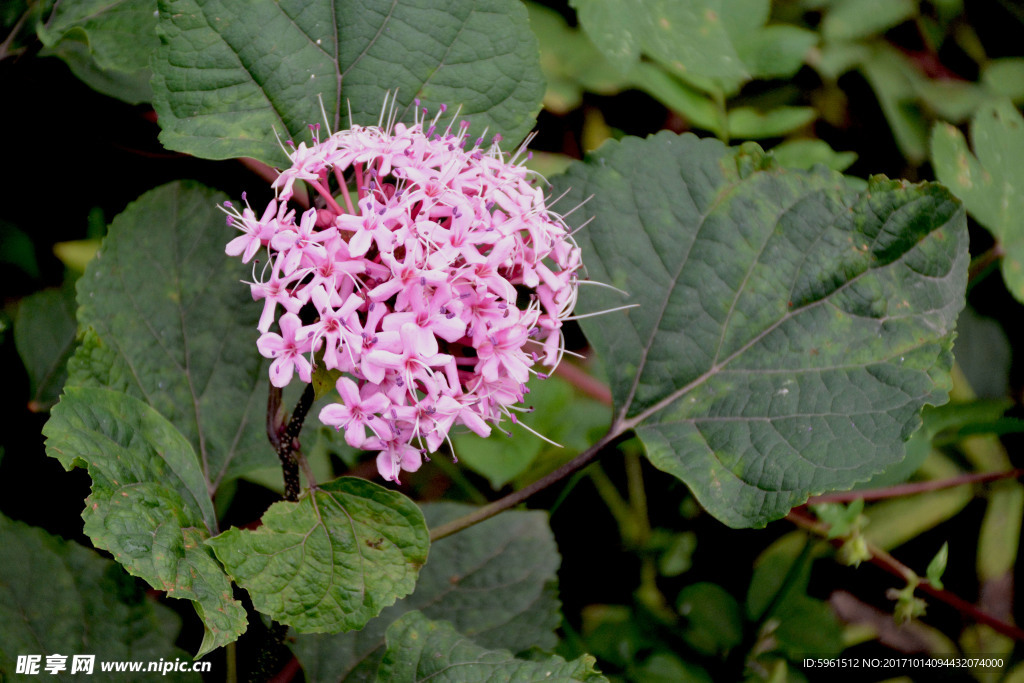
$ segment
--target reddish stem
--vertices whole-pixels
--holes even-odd
[[[940,601],[945,603],[978,623],[984,624],[1002,634],[1020,641],[1024,641],[1024,630],[995,617],[947,590],[934,587],[926,579],[920,578],[918,588]],[[906,581],[917,576],[915,572],[888,553],[869,544],[869,548],[871,555],[870,562],[882,569]],[[817,521],[802,511],[794,509],[786,516],[787,520],[801,528],[823,536],[827,531],[828,525]],[[839,547],[845,542],[843,538],[829,540],[834,546]]]
[[[1004,479],[1019,478],[1024,475],[1024,468],[1000,472],[978,473],[965,474],[947,479],[908,483],[881,488],[832,493],[811,497],[806,504],[811,505],[826,503],[845,503],[860,499],[867,501],[885,499],[950,488],[962,485],[977,483],[982,483]]]
[[[561,362],[553,372],[567,381],[583,393],[597,400],[606,405],[612,405],[612,396],[609,388],[604,384],[587,373],[579,367],[566,362]]]
[[[320,182],[309,180],[311,181],[307,181],[325,200],[334,212],[339,215],[345,213],[337,203],[335,199],[325,187]]]

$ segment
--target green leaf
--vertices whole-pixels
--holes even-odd
[[[636,0],[570,0],[569,4],[576,11],[579,24],[595,46],[603,53],[608,63],[624,73],[628,72],[639,59],[646,30],[646,21],[643,15],[644,9]]]
[[[160,0],[161,46],[154,61],[154,105],[162,125],[161,142],[169,148],[207,158],[253,157],[275,165],[285,160],[274,135],[306,139],[307,125],[322,123],[321,99],[331,130],[378,121],[387,93],[396,94],[398,120],[411,120],[415,97],[434,112],[442,103],[456,109],[481,132],[485,126],[514,145],[532,129],[544,90],[535,38],[528,28],[525,7],[513,0],[447,0],[442,3],[415,0],[385,5],[367,0],[313,0]]]
[[[101,244],[101,239],[92,238],[90,239],[59,242],[53,245],[53,253],[69,270],[79,275],[84,272],[88,264],[95,256]]]
[[[1016,57],[1012,58],[993,59],[982,67],[981,80],[984,86],[997,97],[1004,97],[1010,99],[1016,103],[1024,98],[1024,58]]]
[[[411,592],[429,549],[429,533],[418,506],[402,494],[361,479],[346,477],[308,491],[299,501],[274,503],[262,517],[262,525],[254,531],[233,528],[207,541],[234,580],[249,592],[256,609],[301,632],[336,632],[361,628],[385,607]]]
[[[753,76],[761,78],[790,78],[801,68],[808,53],[818,42],[818,35],[813,31],[789,25],[770,25],[757,32],[751,37],[736,43],[739,56]]]
[[[964,211],[941,186],[873,179],[864,193],[850,189],[839,175],[822,170],[806,174],[775,168],[755,144],[730,149],[717,141],[662,133],[647,139],[606,143],[586,164],[578,163],[554,183],[556,195],[565,190],[569,207],[593,195],[584,213],[595,218],[578,236],[590,277],[631,293],[628,300],[599,287],[581,291],[579,310],[584,313],[635,303],[640,307],[582,321],[585,333],[608,367],[616,411],[610,437],[634,429],[655,466],[684,480],[709,512],[732,526],[762,526],[818,492],[848,488],[903,457],[903,442],[918,427],[921,406],[946,402],[954,322],[963,304],[968,256]]]
[[[836,503],[828,503],[810,506],[819,519],[829,525],[829,529],[826,538],[831,539],[847,536],[860,528],[861,524],[861,517],[864,507],[864,499],[857,499],[847,505]]]
[[[70,672],[73,654],[93,654],[100,660],[149,660],[186,658],[187,654],[173,645],[181,622],[173,611],[149,599],[138,583],[128,577],[112,562],[87,549],[0,515],[0,638],[0,674],[8,674],[13,681],[16,666],[15,655],[34,654],[45,655],[59,653],[68,655],[66,673]],[[181,680],[200,681],[198,675],[184,675]],[[53,676],[42,671],[39,680],[53,680]]]
[[[836,152],[825,142],[821,140],[803,139],[786,141],[772,148],[771,152],[780,166],[794,169],[809,170],[815,165],[820,163],[835,171],[843,171],[857,160],[857,154],[853,152]]]
[[[74,347],[77,329],[73,286],[66,286],[61,289],[47,289],[29,296],[19,302],[17,313],[14,324],[14,339],[16,347],[29,375],[30,390],[29,409],[35,412],[48,410],[56,401],[67,376],[65,365]]]
[[[707,96],[695,88],[669,73],[657,65],[649,62],[642,62],[636,66],[630,74],[630,81],[635,85],[649,94],[668,108],[673,110],[685,118],[694,127],[710,131],[718,131],[721,127],[723,136],[725,132],[725,121],[719,119],[719,113],[714,102]]]
[[[743,622],[739,606],[730,593],[716,583],[700,582],[686,586],[680,593],[677,599],[677,610],[687,619],[687,625],[684,630],[683,637],[691,646],[706,655],[726,653],[743,641]]]
[[[225,196],[192,183],[171,183],[143,195],[114,220],[99,252],[78,283],[79,324],[87,334],[69,365],[69,386],[107,386],[147,401],[178,428],[199,455],[203,474],[212,492],[224,480],[277,461],[265,435],[267,375],[255,345],[259,306],[254,305],[247,287],[238,281],[248,278],[247,268],[224,257],[224,244],[233,235],[216,207]]]
[[[299,635],[292,646],[309,682],[372,681],[384,651],[386,628],[402,614],[419,609],[429,618],[449,620],[459,631],[485,647],[499,647],[518,652],[534,647],[548,649],[558,644],[554,632],[560,622],[556,585],[559,562],[558,551],[544,512],[509,511],[457,534],[440,540],[431,545],[429,561],[421,571],[414,593],[385,610],[361,631],[335,635]],[[433,503],[422,508],[431,528],[470,512],[473,507],[451,503]]]
[[[948,124],[937,124],[932,133],[932,159],[937,178],[962,199],[971,215],[998,240],[1004,253],[1001,263],[1002,273],[1008,289],[1020,301],[1024,301],[1024,169],[1019,162],[1024,151],[1024,119],[1010,102],[999,102],[982,108],[971,122],[971,138],[975,154],[971,153],[961,132]]]
[[[23,231],[14,225],[4,220],[0,220],[0,264],[7,266],[14,266],[25,275],[33,279],[40,277],[40,272],[34,245],[31,238]]]
[[[540,63],[547,85],[544,97],[544,108],[559,114],[567,113],[581,105],[583,91],[606,95],[615,94],[629,85],[624,77],[616,71],[581,31],[570,27],[559,12],[533,2],[526,2],[530,25],[540,44]]]
[[[810,107],[797,107],[781,106],[762,112],[750,107],[739,107],[728,111],[727,123],[730,136],[739,139],[758,139],[781,136],[807,125],[817,117],[817,111]]]
[[[926,570],[926,577],[930,584],[936,588],[942,590],[943,586],[941,578],[946,568],[948,557],[948,542],[945,542],[940,549],[929,563]]]
[[[111,390],[90,388],[67,388],[43,430],[48,455],[57,458],[65,468],[86,467],[94,483],[83,513],[84,530],[96,547],[109,551],[129,572],[172,597],[192,600],[206,630],[199,656],[236,639],[246,626],[245,610],[233,597],[230,581],[203,542],[216,528],[213,506],[194,450],[174,426],[142,401]]]
[[[637,671],[639,679],[647,683],[713,683],[711,676],[702,668],[692,663],[685,661],[673,654],[658,652],[646,659]]]
[[[611,63],[628,72],[641,52],[652,58],[676,76],[721,81],[727,90],[735,89],[739,83],[749,79],[748,70],[737,53],[722,15],[731,9],[719,0],[577,0],[573,5],[577,9],[581,26],[593,42]]]
[[[913,82],[918,97],[938,118],[957,123],[965,121],[983,105],[994,98],[985,88],[975,83],[964,81],[954,80],[920,79]]]
[[[1011,395],[1009,380],[1012,357],[1012,346],[1002,325],[998,320],[980,315],[968,304],[958,320],[958,332],[954,350],[954,356],[969,385],[978,396],[998,400]]]
[[[841,0],[831,6],[823,19],[821,28],[824,39],[830,42],[861,39],[886,31],[917,14],[917,4],[912,0]]]
[[[411,612],[394,623],[387,631],[387,649],[375,680],[391,683],[423,681],[445,682],[494,680],[511,681],[606,681],[595,668],[595,659],[588,654],[570,663],[555,655],[540,661],[529,661],[514,658],[508,650],[488,650],[467,639],[456,631],[448,622],[430,620],[419,612]]]
[[[67,63],[75,75],[96,90],[134,104],[149,101],[153,95],[148,82],[151,76],[149,63],[159,44],[156,32],[156,0],[121,0],[117,2],[106,0],[77,0],[73,2],[58,2],[47,22],[38,27],[39,40],[48,48],[43,53],[57,56]]]
[[[927,137],[928,125],[919,105],[913,98],[923,77],[905,55],[888,45],[875,45],[859,64],[864,76],[874,91],[897,144],[905,158],[913,164],[919,164],[927,158]]]
[[[812,561],[828,552],[825,543],[811,543],[803,533],[796,532],[780,538],[761,554],[756,561],[747,597],[747,616],[756,622],[777,624],[772,633],[773,639],[781,650],[796,661],[810,652],[835,653],[843,650],[842,629],[831,609],[825,602],[810,597],[806,594]]]

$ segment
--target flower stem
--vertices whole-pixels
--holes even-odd
[[[622,433],[613,429],[592,446],[561,467],[531,484],[469,514],[433,529],[430,540],[434,542],[488,519],[523,502],[531,496],[579,470],[595,459],[605,447],[612,445],[624,437]]]

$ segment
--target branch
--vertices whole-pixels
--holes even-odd
[[[524,488],[514,492],[469,514],[438,527],[431,531],[430,539],[432,543],[492,517],[521,503],[536,493],[556,483],[581,469],[594,460],[605,447],[618,442],[624,435],[620,432],[611,430],[592,446],[561,467]]]
[[[1014,469],[1001,472],[975,473],[965,474],[947,479],[902,484],[883,488],[859,490],[826,494],[812,497],[807,501],[807,505],[813,505],[825,503],[845,503],[860,499],[867,501],[892,498],[976,483],[982,483],[1004,479],[1015,479],[1024,476],[1024,469]]]
[[[286,501],[297,501],[301,488],[299,470],[301,459],[301,446],[298,439],[305,418],[314,400],[314,389],[310,383],[305,389],[290,418],[285,423],[285,415],[281,407],[282,392],[280,388],[271,387],[268,397],[267,420],[267,432],[269,441],[276,451],[282,466]]]
[[[937,588],[929,583],[927,579],[918,577],[916,573],[887,552],[868,543],[868,548],[871,555],[870,562],[884,570],[907,581],[918,580],[918,586],[922,591],[943,602],[977,622],[988,626],[999,633],[1020,641],[1024,641],[1024,630],[995,617],[947,590]],[[794,509],[785,518],[802,529],[824,536],[827,532],[828,525],[815,520],[804,512]],[[845,540],[839,538],[829,540],[835,546],[841,546]]]

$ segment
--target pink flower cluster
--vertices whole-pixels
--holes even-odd
[[[315,125],[312,145],[292,147],[291,164],[272,184],[277,193],[259,219],[247,203],[241,212],[227,204],[228,222],[242,231],[225,249],[247,263],[263,248],[270,258],[250,287],[254,299],[264,301],[257,348],[271,360],[270,379],[277,388],[287,385],[295,375],[309,383],[314,363],[345,373],[336,382],[341,401],[324,407],[319,416],[322,422],[343,430],[351,446],[379,452],[377,466],[384,479],[398,481],[399,472],[418,470],[425,452],[435,452],[447,439],[450,428],[460,424],[485,437],[506,415],[514,423],[534,363],[556,367],[564,350],[561,329],[576,300],[580,252],[561,217],[548,209],[544,195],[522,164],[500,152],[497,135],[491,147],[467,146],[467,123],[438,130],[438,117],[426,122],[424,109],[414,125],[354,126],[319,141]],[[298,180],[315,192],[315,206],[298,214],[290,204]]]

